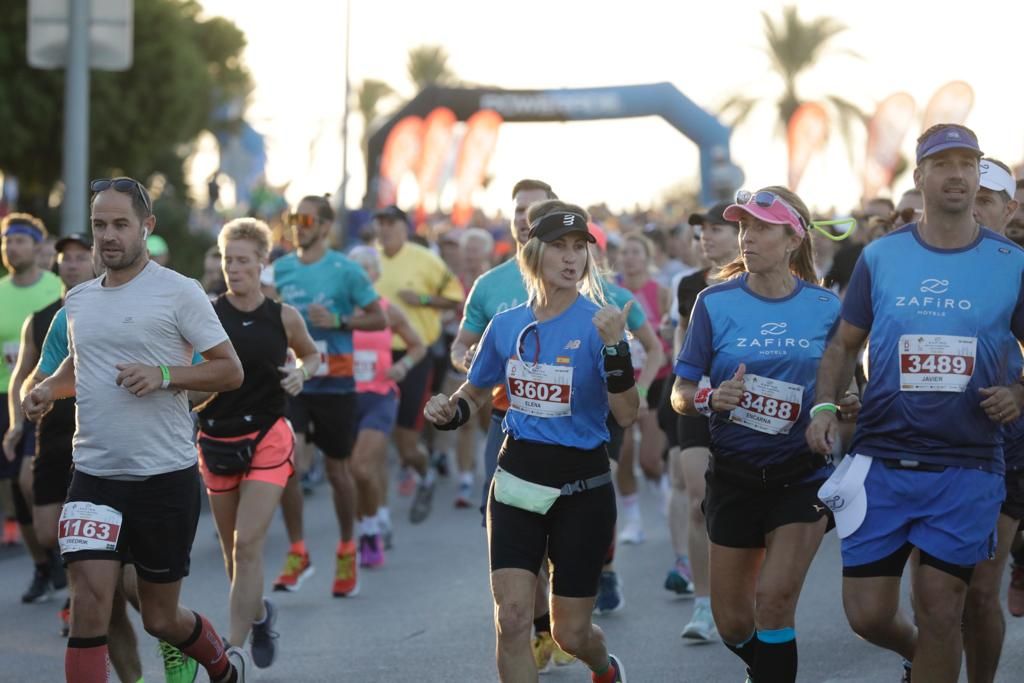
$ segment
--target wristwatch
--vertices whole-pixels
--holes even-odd
[[[628,343],[624,341],[621,341],[614,345],[605,345],[603,349],[603,354],[606,356],[624,356],[629,354],[629,347]]]

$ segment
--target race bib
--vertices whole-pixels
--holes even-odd
[[[969,382],[975,366],[977,341],[976,337],[964,337],[948,335],[901,335],[899,343],[900,383],[902,391],[964,392]]]
[[[320,363],[314,375],[314,376],[321,377],[328,376],[329,370],[329,362],[327,344],[327,340],[314,340],[315,345],[320,356]]]
[[[545,418],[571,416],[570,401],[573,371],[572,366],[559,366],[543,364],[528,365],[519,360],[509,359],[507,367],[507,378],[510,407],[526,414]]]
[[[18,358],[20,342],[18,341],[9,341],[2,344],[3,359],[9,370],[13,373]],[[7,388],[5,386],[2,391],[6,392]]]
[[[58,540],[61,553],[69,553],[81,551],[112,551],[116,549],[122,523],[122,514],[111,507],[82,501],[68,502],[63,506],[58,525]]]
[[[354,353],[354,374],[356,382],[370,382],[375,378],[378,355],[376,351],[356,350]]]
[[[744,393],[739,406],[730,413],[730,421],[760,432],[771,434],[788,434],[800,415],[804,388],[800,385],[751,374],[745,374],[744,379]]]

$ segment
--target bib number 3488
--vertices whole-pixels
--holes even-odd
[[[66,553],[91,550],[112,551],[116,549],[122,525],[122,514],[111,507],[83,501],[75,501],[64,504],[58,526],[58,540],[61,552]]]

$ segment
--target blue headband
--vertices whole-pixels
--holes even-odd
[[[3,236],[15,234],[20,234],[30,236],[36,243],[43,241],[43,233],[39,228],[29,223],[21,222],[11,222],[3,232]]]

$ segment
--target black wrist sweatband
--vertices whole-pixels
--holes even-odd
[[[614,394],[626,392],[636,384],[632,364],[631,355],[627,352],[626,354],[613,356],[609,355],[604,355],[604,367],[606,374],[607,391]]]
[[[450,421],[442,425],[435,425],[435,429],[446,431],[455,430],[470,420],[470,408],[468,403],[464,398],[460,397],[457,403],[456,414]]]

